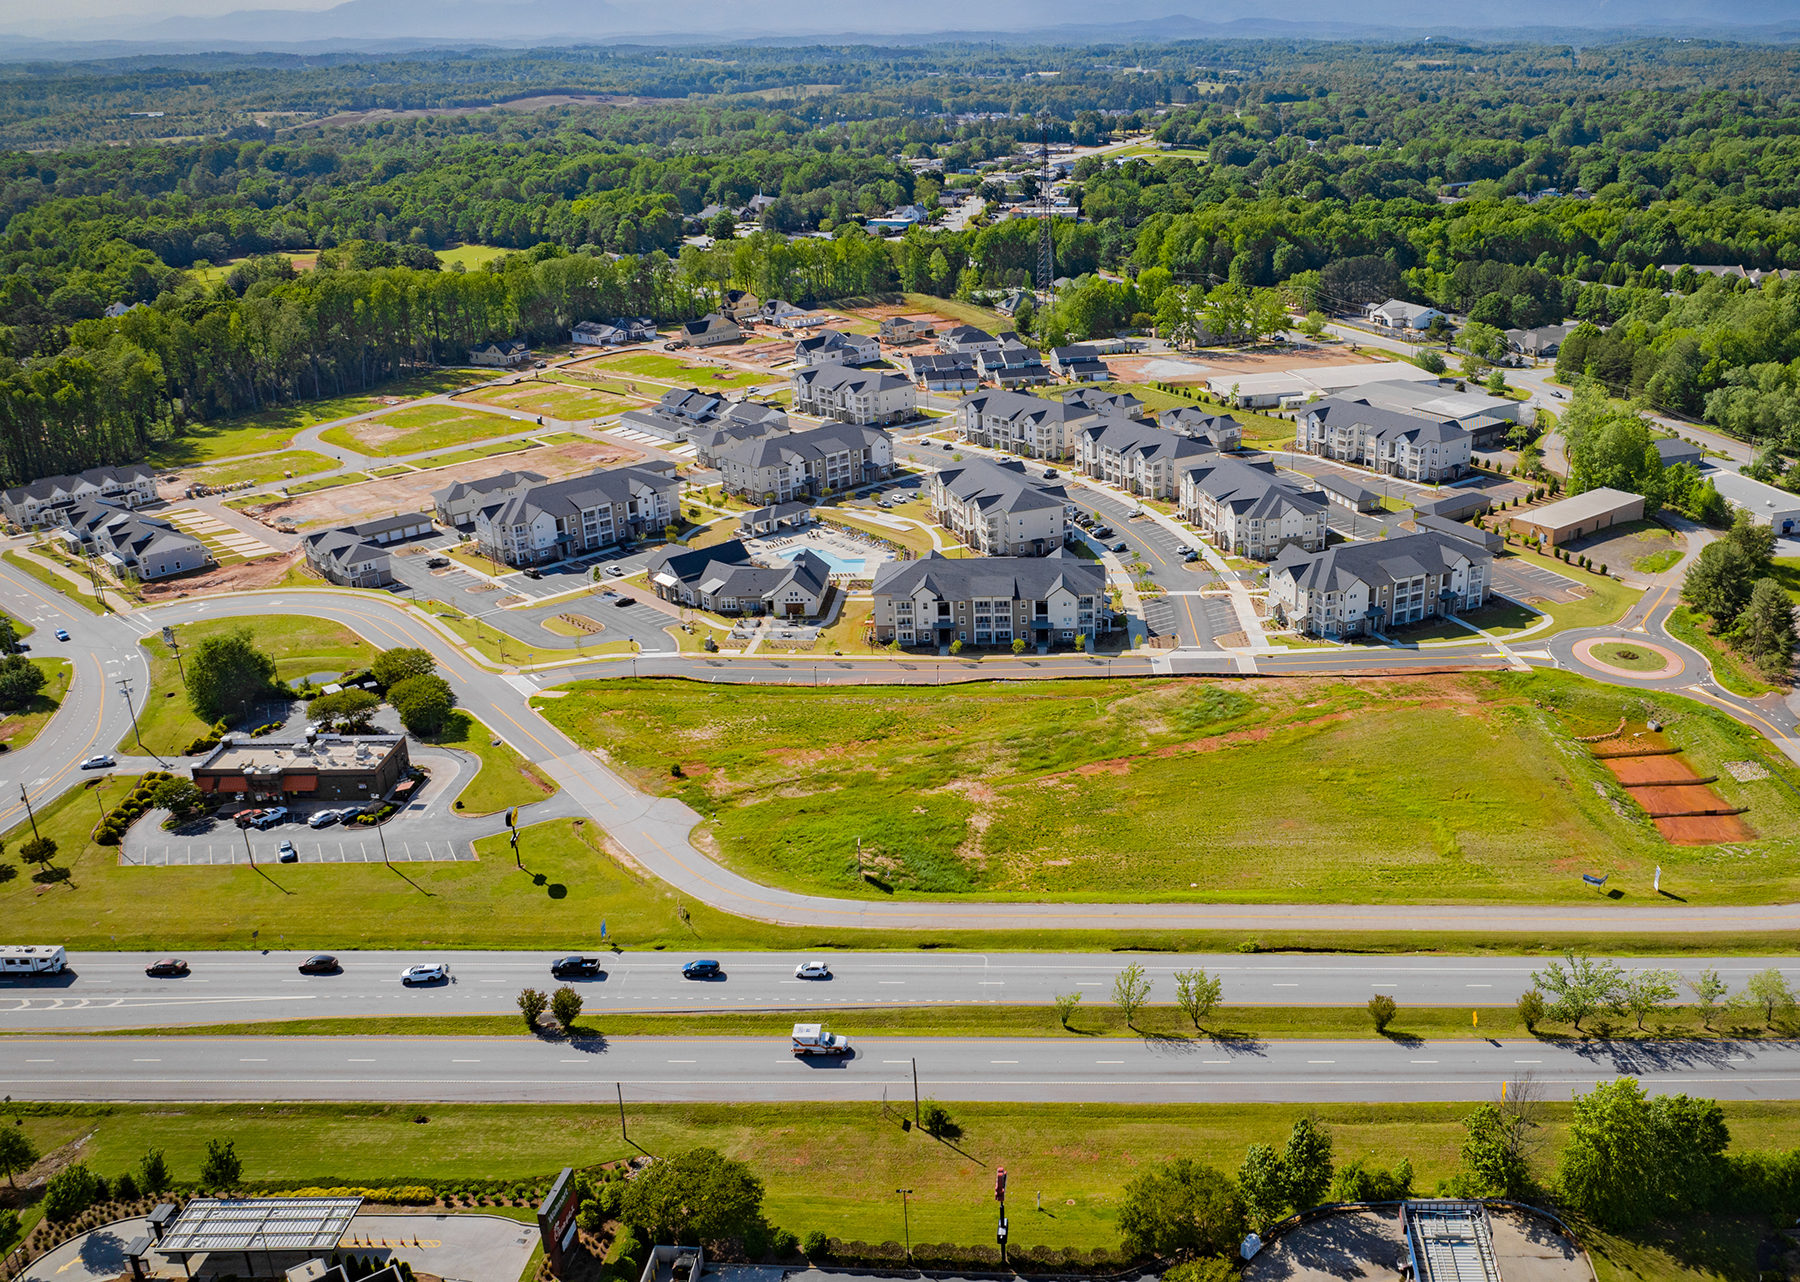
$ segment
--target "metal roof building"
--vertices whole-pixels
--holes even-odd
[[[1414,1282],[1501,1282],[1487,1209],[1482,1203],[1471,1201],[1410,1201],[1403,1204],[1402,1215],[1404,1237]]]
[[[309,1253],[336,1249],[363,1200],[353,1197],[197,1198],[190,1201],[154,1248],[164,1258],[180,1259],[185,1267],[192,1256],[214,1253]],[[252,1272],[247,1258],[246,1273]]]

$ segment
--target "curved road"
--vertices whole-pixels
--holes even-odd
[[[528,703],[539,688],[530,675],[497,674],[480,665],[417,612],[383,596],[327,590],[279,590],[177,602],[118,616],[95,616],[0,562],[0,600],[38,626],[34,654],[55,653],[54,627],[67,627],[78,672],[68,704],[35,743],[0,760],[1,796],[22,782],[36,799],[57,795],[77,777],[80,758],[118,743],[130,721],[113,681],[122,676],[136,677],[135,698],[142,699],[145,667],[136,641],[166,623],[298,611],[344,623],[379,647],[418,646],[431,651],[465,707],[560,783],[574,802],[612,835],[632,858],[680,891],[732,914],[785,924],[832,928],[932,930],[1015,928],[1072,929],[1370,930],[1567,932],[1784,930],[1800,926],[1800,908],[1778,905],[1741,907],[1621,906],[1597,900],[1574,905],[1421,906],[1401,914],[1384,905],[1011,903],[860,900],[808,896],[760,885],[727,870],[692,846],[687,836],[700,817],[679,801],[641,794],[538,716]],[[857,682],[921,682],[1236,671],[1236,655],[1181,653],[1169,658],[1113,660],[1075,656],[980,663],[857,664],[849,661],[739,660],[671,656],[566,665],[550,669],[551,680],[644,673],[774,683]],[[1505,652],[1478,644],[1471,650],[1315,651],[1257,658],[1259,672],[1304,674],[1407,671],[1514,664]],[[1702,690],[1701,695],[1791,748],[1792,715]],[[15,802],[0,812],[0,826],[24,818]]]

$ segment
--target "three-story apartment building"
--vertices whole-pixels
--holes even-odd
[[[716,448],[712,456],[727,491],[760,503],[782,503],[860,486],[892,474],[892,441],[883,429],[847,424],[831,424],[801,432],[783,432]]]
[[[1269,571],[1268,600],[1271,614],[1313,635],[1332,638],[1362,635],[1481,608],[1489,590],[1493,555],[1468,540],[1436,532],[1424,532],[1387,539],[1344,543],[1313,554],[1293,546],[1283,552]]]
[[[1182,517],[1200,527],[1204,537],[1229,554],[1257,560],[1274,559],[1290,546],[1310,552],[1326,547],[1328,501],[1320,491],[1300,490],[1278,480],[1272,459],[1246,460],[1215,455],[1183,466],[1180,487],[1180,509]]]
[[[892,373],[859,370],[842,365],[828,365],[796,370],[791,376],[794,412],[861,425],[892,424],[911,420],[916,414],[917,390],[909,379]]]
[[[878,643],[896,641],[903,646],[942,646],[957,641],[980,646],[1010,646],[1016,638],[1035,645],[1072,644],[1099,636],[1106,614],[1105,570],[1099,563],[1082,560],[1064,548],[1037,559],[990,558],[948,559],[935,552],[917,560],[884,562],[877,568],[873,584],[875,633]]]
[[[130,510],[156,501],[155,472],[146,465],[128,464],[116,467],[97,467],[78,474],[48,477],[0,492],[0,509],[11,523],[24,527],[66,524],[64,513],[75,504],[88,501],[99,501]]]
[[[646,463],[598,471],[539,485],[477,510],[473,529],[482,554],[507,565],[524,566],[556,561],[663,530],[677,515],[680,483],[672,463]]]
[[[996,462],[978,459],[953,464],[926,475],[925,490],[935,520],[983,557],[1041,557],[1062,549],[1073,527],[1073,509],[1064,485],[1029,473],[1022,461]]]
[[[1099,417],[1074,431],[1075,466],[1085,474],[1137,495],[1163,499],[1173,498],[1179,492],[1181,467],[1191,460],[1216,457],[1217,452],[1211,444],[1142,421],[1108,414]]]
[[[1462,477],[1470,464],[1472,439],[1468,429],[1455,422],[1381,407],[1362,399],[1332,397],[1303,407],[1296,418],[1295,449],[1426,484]]]

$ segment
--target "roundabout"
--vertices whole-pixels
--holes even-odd
[[[1607,675],[1631,679],[1654,680],[1675,677],[1685,670],[1684,660],[1672,650],[1637,638],[1599,637],[1582,641],[1573,648],[1574,657],[1585,666]]]

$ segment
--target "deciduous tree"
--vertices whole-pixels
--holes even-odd
[[[1122,1246],[1129,1255],[1152,1255],[1167,1258],[1183,1255],[1218,1256],[1235,1250],[1247,1231],[1246,1206],[1232,1179],[1212,1168],[1190,1159],[1178,1158],[1136,1175],[1127,1185],[1119,1205],[1118,1224]]]

